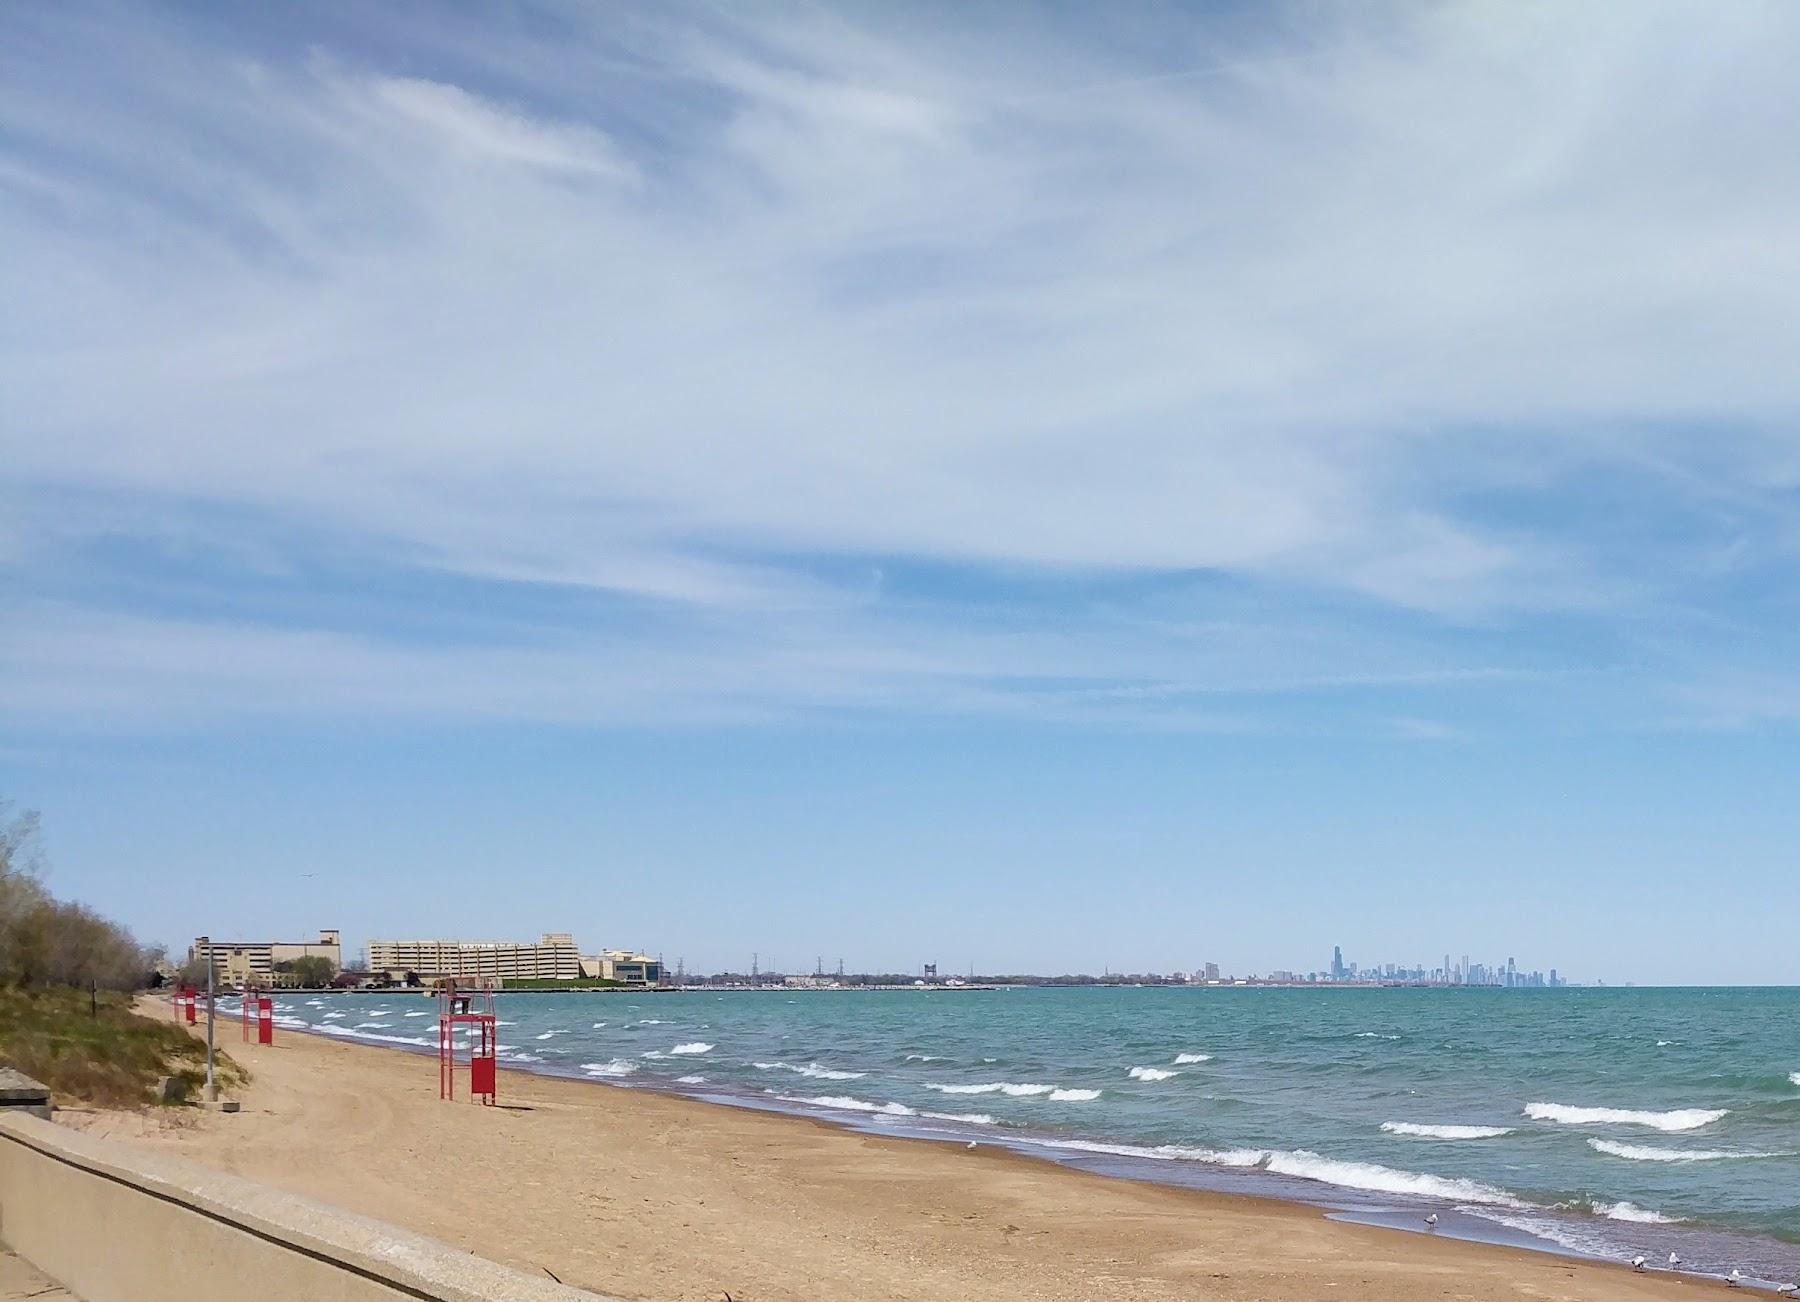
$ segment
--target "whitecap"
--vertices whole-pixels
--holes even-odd
[[[1795,1086],[1800,1087],[1800,1071],[1796,1071],[1789,1074],[1788,1080]]]
[[[910,1053],[905,1056],[907,1061],[921,1061],[925,1062],[942,1060],[942,1055],[937,1055],[914,1053]]]
[[[927,1083],[924,1088],[945,1094],[970,1095],[1002,1093],[1012,1097],[1030,1097],[1050,1094],[1055,1090],[1054,1086],[1042,1084],[1021,1084],[1005,1082],[992,1082],[980,1084],[949,1084]]]
[[[1379,1126],[1382,1131],[1396,1135],[1453,1140],[1468,1140],[1496,1138],[1514,1133],[1511,1128],[1505,1127],[1466,1125],[1438,1125],[1402,1122],[1384,1122]]]
[[[1212,1055],[1203,1053],[1179,1053],[1174,1060],[1176,1065],[1186,1065],[1206,1062],[1212,1060]]]
[[[368,1041],[428,1047],[436,1047],[435,1041],[423,1037],[376,1034],[357,1028],[350,1028],[329,1024],[322,1024],[313,1029],[318,1033],[346,1038]]]
[[[704,1054],[709,1052],[716,1046],[705,1042],[696,1041],[676,1045],[669,1050],[669,1054],[686,1056]]]
[[[1533,1101],[1525,1107],[1524,1114],[1529,1118],[1568,1125],[1581,1124],[1604,1124],[1637,1125],[1669,1132],[1678,1132],[1701,1128],[1724,1117],[1729,1111],[1724,1109],[1681,1109],[1659,1112],[1636,1110],[1583,1107]]]
[[[1288,1152],[1272,1152],[1261,1165],[1269,1172],[1349,1188],[1502,1206],[1523,1207],[1527,1205],[1506,1191],[1473,1180],[1410,1172],[1370,1163],[1329,1159],[1307,1149]]]
[[[1040,1139],[1027,1141],[1037,1147],[1120,1156],[1159,1161],[1189,1161],[1236,1168],[1257,1167],[1271,1155],[1265,1150],[1253,1149],[1229,1150],[1213,1150],[1177,1145],[1144,1146],[1083,1140],[1058,1140]]]
[[[827,1068],[815,1062],[802,1066],[796,1066],[783,1062],[753,1062],[753,1066],[760,1070],[786,1070],[809,1078],[833,1080],[845,1080],[860,1079],[868,1073],[856,1072]]]
[[[678,1083],[689,1084],[696,1084],[705,1083],[706,1077],[699,1075],[688,1075],[677,1078]]]
[[[847,1096],[784,1097],[785,1101],[833,1109],[901,1117],[918,1115],[915,1110],[897,1102],[873,1103]]]
[[[984,1126],[989,1126],[997,1124],[996,1119],[989,1114],[955,1114],[926,1111],[918,1114],[925,1118]]]
[[[637,1070],[636,1064],[624,1059],[616,1058],[604,1063],[581,1063],[579,1068],[590,1076],[614,1078],[630,1075]]]
[[[535,1037],[538,1041],[546,1041],[556,1036],[569,1034],[573,1032],[566,1029],[553,1029],[540,1034]]]
[[[1103,1092],[1099,1089],[1060,1088],[1052,1090],[1048,1097],[1051,1102],[1081,1102],[1092,1101],[1099,1098]]]
[[[370,1021],[371,1022],[357,1023],[353,1029],[389,1029],[392,1023]]]
[[[340,1011],[331,1011],[323,1015],[325,1020],[333,1020],[345,1018],[348,1015]]]
[[[1791,1152],[1768,1152],[1721,1150],[1686,1150],[1623,1144],[1597,1138],[1588,1138],[1588,1145],[1597,1152],[1629,1160],[1674,1163],[1782,1157],[1793,1156]]]
[[[405,1018],[427,1017],[431,1014],[426,1011],[410,1011],[403,1014]]]
[[[1131,1078],[1146,1082],[1156,1082],[1166,1080],[1181,1074],[1173,1070],[1143,1066],[1134,1066],[1128,1069],[1127,1075]]]
[[[1655,1211],[1639,1207],[1627,1201],[1613,1203],[1595,1202],[1591,1207],[1596,1214],[1612,1220],[1644,1224],[1675,1224],[1679,1221]]]
[[[592,1029],[601,1029],[603,1028],[608,1024],[605,1022],[598,1022],[593,1024]]]

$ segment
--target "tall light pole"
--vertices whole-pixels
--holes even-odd
[[[200,939],[205,949],[207,972],[207,1046],[205,1098],[207,1102],[216,1102],[218,1097],[215,1078],[214,1024],[215,1018],[215,967],[213,957],[213,949],[209,935]]]

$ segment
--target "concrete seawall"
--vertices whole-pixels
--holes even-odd
[[[0,1241],[89,1302],[190,1302],[194,1298],[253,1297],[262,1302],[397,1302],[602,1302],[601,1296],[521,1273],[402,1229],[171,1157],[88,1136],[30,1115],[0,1115]]]

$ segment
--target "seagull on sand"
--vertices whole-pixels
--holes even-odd
[[[1790,1297],[1800,1293],[1800,1284],[1792,1283],[1787,1283],[1778,1286],[1775,1291],[1778,1295]]]
[[[1641,1272],[1645,1270],[1647,1258],[1641,1254],[1634,1257],[1630,1263],[1634,1271]]]
[[[1681,1259],[1674,1251],[1670,1251],[1668,1258],[1668,1266],[1671,1270],[1679,1268],[1681,1264]]]
[[[1735,1288],[1740,1286],[1743,1278],[1741,1270],[1734,1268],[1726,1278],[1726,1282],[1729,1287]]]
[[[1435,1229],[1438,1223],[1438,1216],[1434,1211],[1424,1219],[1424,1223],[1430,1228]]]

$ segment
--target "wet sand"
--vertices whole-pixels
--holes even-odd
[[[240,1114],[64,1112],[61,1119],[394,1222],[484,1256],[600,1292],[670,1302],[773,1302],[777,1299],[1009,1299],[1278,1302],[1521,1299],[1615,1302],[1725,1294],[1722,1283],[1330,1220],[1318,1209],[1282,1201],[1193,1191],[1101,1176],[1002,1150],[859,1134],[822,1122],[633,1089],[502,1071],[499,1110],[438,1101],[435,1058],[278,1030],[274,1047],[241,1046],[234,1024],[221,1043],[256,1073]]]

